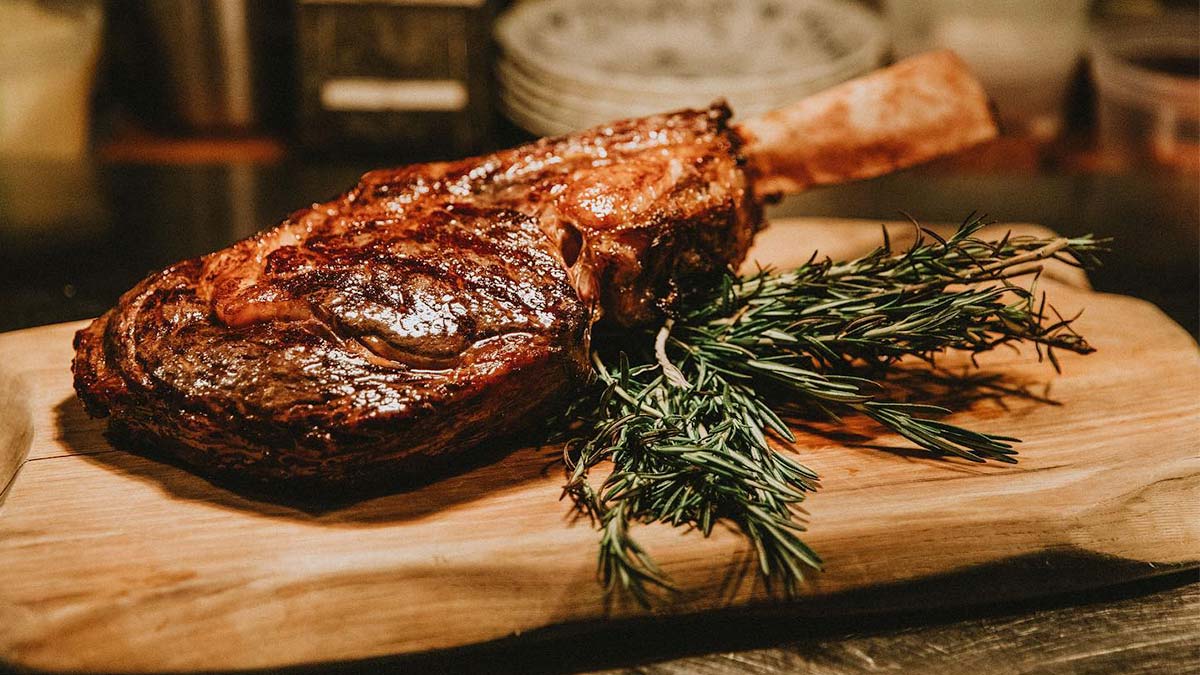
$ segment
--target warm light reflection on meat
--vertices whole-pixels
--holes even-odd
[[[528,429],[554,405],[563,405],[588,371],[589,332],[596,321],[615,327],[654,324],[743,258],[760,223],[762,194],[872,176],[969,146],[996,134],[982,91],[952,54],[921,56],[731,129],[725,105],[629,120],[476,158],[372,171],[347,193],[297,212],[276,227],[202,258],[184,261],[148,277],[76,337],[75,386],[91,415],[108,415],[114,436],[173,456],[199,469],[259,480],[351,481],[378,476],[381,471],[420,471],[434,458],[470,450],[484,441]]]

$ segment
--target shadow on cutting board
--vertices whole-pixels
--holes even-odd
[[[558,445],[540,445],[528,438],[512,438],[446,460],[417,476],[395,477],[333,491],[317,484],[276,491],[225,476],[201,476],[165,453],[104,431],[106,422],[89,418],[74,397],[67,397],[54,408],[59,441],[94,464],[153,485],[174,498],[203,502],[272,518],[301,520],[332,526],[415,520],[457,505],[534,482],[546,482],[549,498],[559,497],[557,489],[564,481]],[[955,411],[972,410],[976,418],[982,410],[994,410],[996,415],[1007,414],[1005,401],[1014,398],[1056,405],[1047,391],[1037,392],[1038,382],[1015,381],[1013,375],[981,371],[952,372],[917,366],[897,369],[888,375],[888,399],[942,406]],[[861,415],[850,415],[839,421],[823,421],[820,411],[796,408],[784,415],[802,442],[807,435],[850,449],[886,452],[909,461],[933,461],[951,471],[972,472],[977,468],[969,463],[946,461],[893,435]],[[97,447],[116,447],[116,451],[97,451]]]
[[[75,396],[64,398],[54,407],[58,440],[78,455],[108,470],[154,485],[173,498],[206,502],[223,508],[249,512],[271,518],[302,520],[333,526],[414,520],[498,492],[509,490],[531,481],[544,481],[561,473],[557,460],[561,453],[557,447],[531,445],[527,439],[507,439],[428,467],[420,476],[394,477],[337,489],[312,484],[275,491],[226,476],[201,476],[170,456],[106,431],[106,421],[90,419]],[[96,452],[100,434],[114,450]]]
[[[1009,402],[1017,400],[1050,406],[1062,405],[1052,395],[1053,372],[1044,377],[1030,378],[1013,371],[1000,372],[985,370],[931,368],[922,364],[909,364],[886,372],[863,373],[869,377],[886,383],[887,390],[880,393],[883,400],[935,406],[954,413],[970,411],[975,422],[982,418],[1003,418],[1012,423],[1016,418]],[[818,409],[802,405],[788,405],[778,411],[799,438],[813,436],[852,449],[886,453],[903,459],[939,462],[940,467],[950,471],[973,472],[975,465],[970,463],[953,463],[882,429],[878,423],[862,415],[854,414],[831,420]]]

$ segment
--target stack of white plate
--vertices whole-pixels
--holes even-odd
[[[739,116],[749,116],[782,106],[880,66],[888,48],[884,26],[874,14],[852,2],[835,0],[662,0],[525,0],[506,12],[497,23],[496,36],[504,54],[497,65],[502,107],[511,120],[537,135],[563,134],[615,119],[640,116],[685,107],[701,107],[723,97]]]

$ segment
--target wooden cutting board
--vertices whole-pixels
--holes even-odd
[[[52,670],[146,671],[251,668],[396,655],[564,630],[598,630],[608,621],[644,615],[638,607],[606,603],[595,577],[596,534],[559,500],[562,475],[553,448],[519,450],[494,463],[414,489],[324,510],[262,500],[228,491],[175,467],[112,449],[73,397],[68,367],[76,322],[0,335],[0,486],[7,486],[0,501],[0,662],[13,666]],[[982,430],[1023,436],[1019,465],[979,465],[930,457],[858,418],[843,428],[814,425],[797,428],[796,452],[823,477],[823,488],[809,500],[810,542],[826,559],[827,571],[812,575],[804,596],[784,609],[797,614],[853,613],[996,600],[1094,586],[1198,565],[1200,558],[1200,354],[1192,338],[1151,305],[1134,299],[1090,292],[1076,270],[1053,268],[1042,286],[1065,315],[1087,308],[1078,326],[1099,350],[1088,358],[1064,354],[1061,377],[1029,351],[987,355],[981,373],[998,377],[982,396],[942,391],[928,378],[912,378],[960,412],[951,420]],[[686,591],[655,613],[673,615],[746,608],[779,608],[749,572],[747,549],[735,535],[719,531],[710,539],[664,528],[644,528],[641,539]],[[780,222],[761,236],[755,258],[785,265],[803,261],[815,247],[838,258],[863,252],[879,241],[878,225],[823,221]],[[910,230],[897,226],[893,237],[901,242]]]

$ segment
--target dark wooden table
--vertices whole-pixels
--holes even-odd
[[[798,638],[795,630],[767,629],[777,644],[758,648],[739,646],[717,652],[656,661],[601,672],[650,675],[752,673],[764,675],[794,673],[834,675],[883,671],[921,673],[1182,673],[1200,670],[1200,586],[1194,573],[1078,596],[1066,596],[999,608],[994,607],[928,615],[894,616],[850,626],[840,623],[836,631]]]
[[[1200,672],[1200,577],[1193,571],[1085,593],[1048,597],[1030,602],[820,621],[801,621],[782,615],[665,622],[601,633],[556,638],[518,648],[489,646],[395,663],[361,664],[337,670],[346,673],[373,672],[376,667],[391,665],[403,672],[601,673],[608,675],[730,675],[734,673],[840,675],[882,672],[939,674],[1164,674]]]
[[[356,664],[339,670],[373,673],[384,667],[412,672],[843,673],[886,671],[934,673],[1147,673],[1200,672],[1200,575],[1190,571],[1123,586],[1020,603],[901,614],[889,613],[817,622],[779,615],[655,622],[584,635],[564,635],[516,645],[492,645],[394,662]],[[147,272],[179,259],[214,250],[282,218],[291,210],[343,190],[367,167],[286,162],[267,165],[149,166],[0,165],[0,331],[97,315]],[[1200,190],[1195,176],[1128,174],[951,173],[920,169],[861,184],[821,190],[787,200],[771,210],[778,215],[827,215],[894,220],[904,211],[925,222],[957,221],[976,209],[999,221],[1039,222],[1069,236],[1089,232],[1115,239],[1107,266],[1091,274],[1096,289],[1142,297],[1157,304],[1192,333],[1197,333],[1200,233]]]

